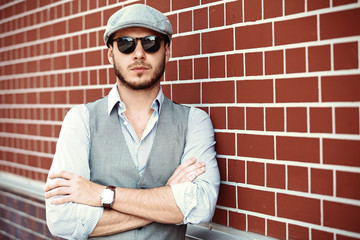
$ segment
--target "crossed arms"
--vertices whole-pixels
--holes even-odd
[[[105,187],[89,181],[90,177],[90,170],[88,164],[88,130],[86,126],[86,110],[83,106],[70,110],[64,121],[46,188],[47,221],[50,231],[55,235],[70,238],[86,238],[90,235],[94,236],[107,235],[129,230],[146,225],[154,221],[158,222],[175,224],[180,223],[192,223],[205,222],[211,219],[216,204],[219,181],[219,176],[215,156],[212,127],[207,124],[192,131],[189,126],[189,138],[185,147],[182,163],[174,173],[165,186],[152,189],[133,189],[117,188],[113,210],[104,212],[100,204],[100,194]],[[193,115],[208,123],[208,116],[198,111],[193,111]],[[210,131],[207,135],[209,139],[205,140],[201,131]],[[78,138],[80,132],[83,138]],[[197,164],[193,157],[196,156]],[[206,171],[203,167],[206,163]],[[201,126],[198,120],[197,125]]]

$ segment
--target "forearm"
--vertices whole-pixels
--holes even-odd
[[[108,211],[104,211],[102,216],[100,220],[93,231],[93,232],[89,235],[93,237],[98,236],[105,236],[123,232],[141,227],[151,223],[153,221],[142,218],[123,213],[113,210]]]
[[[183,222],[183,216],[175,201],[170,185],[151,189],[139,189],[117,188],[115,200],[112,208],[118,211],[150,220],[157,222],[169,224],[177,224]]]

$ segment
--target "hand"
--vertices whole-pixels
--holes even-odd
[[[196,158],[192,158],[187,160],[177,167],[177,168],[173,174],[169,179],[166,184],[166,185],[170,185],[187,182],[189,181],[190,182],[194,181],[197,177],[205,172],[205,163],[201,162],[196,162]]]
[[[56,196],[56,198],[50,200],[51,204],[60,204],[70,202],[74,202],[87,205],[94,206],[101,206],[100,199],[100,195],[105,187],[94,183],[80,176],[64,171],[51,173],[45,187],[45,198],[49,199]]]

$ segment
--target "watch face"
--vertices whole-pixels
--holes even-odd
[[[113,191],[109,189],[105,189],[102,193],[101,195],[102,203],[109,204],[107,203],[112,203],[114,197],[114,193]]]

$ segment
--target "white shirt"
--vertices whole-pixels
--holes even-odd
[[[184,224],[189,223],[196,224],[202,222],[209,222],[213,215],[215,208],[218,194],[220,178],[216,158],[214,135],[213,127],[209,116],[202,110],[192,107],[189,113],[188,129],[184,151],[181,162],[193,158],[205,163],[206,172],[192,182],[171,185],[172,190],[176,203],[184,216]],[[89,156],[90,150],[89,112],[85,105],[80,105],[70,109],[63,122],[50,172],[65,170],[81,176],[90,180]],[[103,207],[95,207],[74,203],[55,205],[50,204],[49,200],[46,200],[46,209],[47,223],[52,234],[58,236],[69,239],[86,239],[96,226],[102,215]],[[120,121],[119,122],[132,158],[140,175],[142,175],[155,137],[158,124],[158,120],[164,96],[161,88],[152,105],[153,113],[145,129],[140,141],[125,115],[126,107],[121,100],[115,84],[109,94],[108,101],[108,114],[116,106]]]

